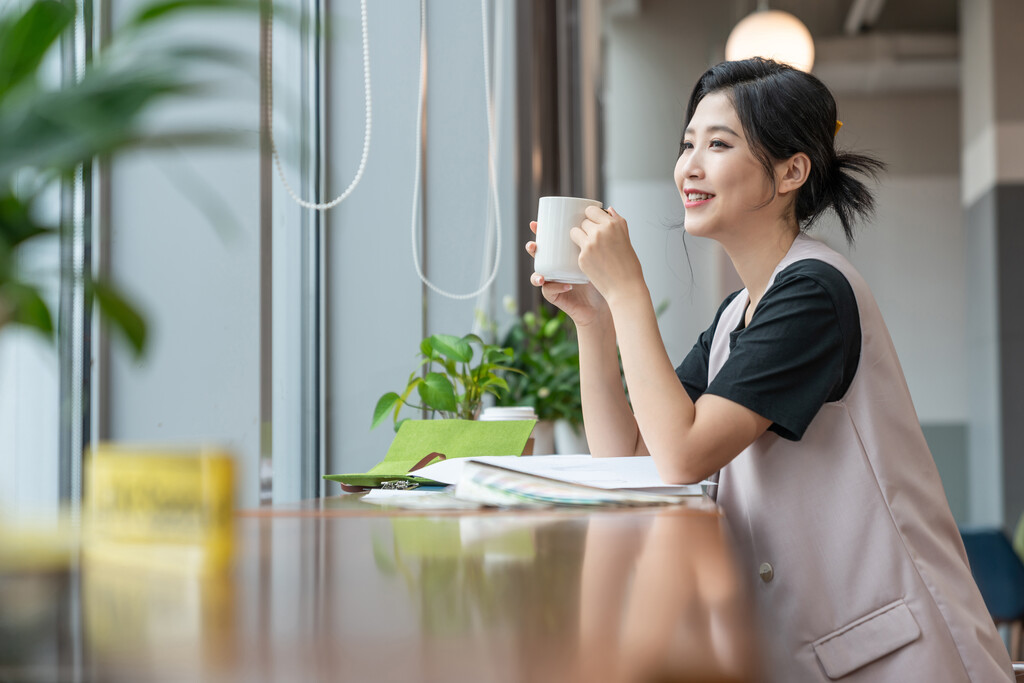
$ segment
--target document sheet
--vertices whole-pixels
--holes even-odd
[[[589,455],[520,456],[477,456],[443,461],[435,463],[416,471],[416,475],[446,484],[457,484],[467,461],[477,461],[556,480],[607,489],[627,489],[677,495],[701,495],[701,485],[665,485],[658,474],[651,457],[633,457],[595,458]]]

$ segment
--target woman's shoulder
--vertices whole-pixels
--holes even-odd
[[[736,298],[744,290],[740,289],[742,290],[737,290],[729,294],[720,305],[716,313],[714,321],[716,322],[721,316],[726,309]]]
[[[762,299],[759,307],[767,320],[784,320],[789,331],[799,330],[802,339],[821,338],[827,328],[836,329],[839,334],[830,338],[842,349],[844,368],[841,396],[852,379],[858,364],[862,339],[860,312],[854,289],[846,275],[832,264],[818,259],[808,258],[793,262],[778,273],[774,282]]]
[[[846,275],[835,266],[822,260],[811,258],[807,258],[793,262],[778,273],[769,290],[765,292],[764,299],[791,298],[798,300],[808,296],[826,296],[839,311],[856,314],[857,308],[857,300],[852,286]]]

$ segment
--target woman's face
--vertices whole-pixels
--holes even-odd
[[[706,95],[698,105],[683,138],[683,150],[675,166],[674,178],[685,207],[684,227],[689,234],[720,239],[729,235],[742,235],[747,227],[763,221],[765,205],[771,194],[771,186],[760,163],[751,152],[738,117],[727,94],[720,92]]]

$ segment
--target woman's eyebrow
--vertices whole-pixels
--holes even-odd
[[[729,127],[725,125],[720,124],[718,125],[714,125],[708,126],[706,130],[709,132],[723,132],[728,133],[736,137],[740,137],[739,134]],[[687,128],[684,132],[685,135],[691,135],[695,133],[694,128]]]

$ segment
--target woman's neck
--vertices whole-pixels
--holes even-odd
[[[754,240],[749,237],[722,245],[728,255],[747,291],[750,302],[748,309],[748,321],[764,293],[775,269],[788,252],[799,232],[798,228],[781,225],[778,229],[766,230],[761,233],[763,237]]]

